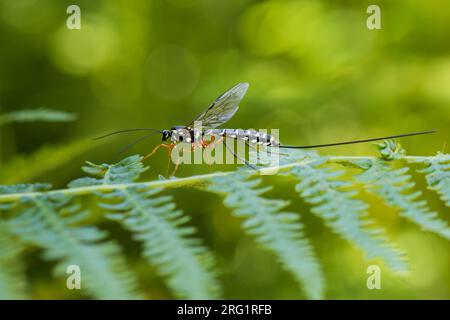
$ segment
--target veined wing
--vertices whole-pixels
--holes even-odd
[[[248,88],[249,84],[247,83],[240,83],[238,84],[221,95],[202,113],[190,124],[189,123],[188,127],[193,127],[195,121],[202,121],[202,127],[215,128],[221,125],[230,119],[237,111],[241,100],[245,94]]]

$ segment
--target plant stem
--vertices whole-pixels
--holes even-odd
[[[178,178],[163,180],[158,180],[146,182],[124,183],[120,184],[98,185],[54,190],[39,192],[33,192],[17,193],[0,195],[0,203],[13,202],[25,197],[35,197],[41,195],[61,194],[81,196],[90,194],[96,191],[99,192],[106,192],[114,190],[124,189],[135,186],[154,188],[161,187],[166,188],[193,185],[202,183],[216,177],[225,176],[235,173],[235,171],[229,171],[225,172],[218,172],[182,178]],[[249,171],[252,175],[261,174],[275,170],[282,172],[297,166],[307,165],[318,158],[307,158],[299,161],[276,167],[266,167],[256,170]],[[379,157],[369,156],[328,156],[326,162],[331,163],[346,163],[357,160],[368,160],[372,161],[379,160]],[[400,160],[414,161],[429,158],[424,156],[403,156]]]

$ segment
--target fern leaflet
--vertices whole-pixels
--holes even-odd
[[[286,201],[265,198],[260,196],[271,188],[255,188],[261,180],[248,180],[248,174],[238,172],[237,174],[221,177],[217,177],[211,180],[207,190],[225,194],[224,204],[233,209],[234,214],[245,219],[242,225],[245,231],[255,237],[261,245],[274,253],[281,262],[285,269],[289,271],[303,288],[308,298],[319,299],[323,297],[324,285],[324,278],[321,267],[308,240],[301,231],[303,227],[299,220],[299,214],[280,211],[290,203]]]
[[[146,169],[140,156],[130,157],[114,165],[88,163],[84,170],[90,176],[73,181],[66,189],[51,190],[48,184],[22,184],[10,186],[0,186],[0,209],[2,213],[0,224],[0,296],[5,297],[26,297],[21,252],[28,247],[42,247],[45,259],[57,261],[55,271],[57,275],[65,275],[65,268],[71,264],[80,265],[82,272],[82,285],[92,297],[122,299],[139,297],[134,277],[127,269],[120,249],[113,241],[105,241],[106,234],[95,227],[85,226],[89,212],[81,210],[73,198],[88,195],[98,195],[100,207],[107,211],[105,217],[120,222],[143,246],[143,258],[165,276],[168,286],[177,298],[217,298],[220,292],[212,256],[194,235],[194,229],[184,225],[190,219],[176,208],[172,197],[163,195],[162,191],[168,188],[186,186],[203,186],[207,182],[207,191],[226,194],[224,204],[233,210],[234,215],[244,219],[243,227],[246,232],[254,236],[263,247],[274,253],[285,269],[291,273],[309,298],[323,298],[324,278],[321,267],[308,240],[304,236],[298,214],[284,211],[289,202],[263,197],[268,188],[258,187],[260,179],[249,179],[258,173],[265,174],[278,171],[294,176],[298,181],[296,189],[300,196],[312,206],[312,212],[321,217],[332,230],[364,251],[369,258],[381,258],[394,270],[403,271],[409,269],[402,253],[388,243],[383,229],[370,227],[374,221],[367,217],[368,205],[356,197],[358,193],[350,188],[361,185],[382,198],[389,205],[398,209],[401,215],[413,221],[422,227],[449,239],[449,227],[427,208],[426,203],[417,199],[420,194],[411,190],[414,186],[407,168],[395,169],[394,164],[404,165],[404,161],[425,165],[424,171],[430,189],[435,190],[448,207],[449,199],[449,155],[440,154],[430,157],[406,155],[399,145],[389,141],[380,145],[382,157],[352,156],[340,156],[322,157],[313,152],[284,151],[279,166],[269,165],[258,170],[214,173],[187,177],[138,182],[137,180]],[[336,164],[357,167],[364,171],[350,178],[334,168]],[[18,267],[12,271],[11,263]]]
[[[414,158],[409,162],[425,164],[426,167],[419,172],[426,174],[426,180],[429,188],[437,192],[442,200],[446,205],[448,207],[450,207],[450,155],[448,154],[438,153],[435,157],[430,157]]]
[[[366,229],[367,226],[373,224],[373,220],[367,218],[363,220],[362,218],[367,217],[367,211],[368,207],[366,203],[353,197],[358,193],[355,191],[345,190],[352,186],[352,183],[338,178],[344,173],[341,171],[333,171],[331,168],[321,167],[327,161],[326,158],[319,158],[313,161],[309,161],[302,165],[292,168],[290,174],[300,181],[296,186],[296,190],[305,201],[313,206],[311,211],[321,218],[325,220],[328,226],[335,232],[347,240],[354,243],[366,253],[368,258],[373,258],[378,257],[384,260],[387,265],[394,270],[400,271],[404,271],[408,270],[408,265],[404,259],[404,254],[397,249],[392,247],[385,238],[383,229],[379,228]]]
[[[425,200],[418,201],[417,198],[423,194],[419,191],[413,191],[415,183],[411,181],[411,176],[407,173],[410,169],[407,167],[396,169],[393,168],[389,160],[380,159],[372,161],[364,165],[365,169],[363,173],[356,176],[358,181],[362,182],[367,190],[375,193],[382,198],[391,206],[399,209],[400,215],[419,225],[422,229],[433,232],[445,238],[450,240],[450,229],[446,222],[437,218],[438,213],[430,211]],[[404,153],[398,145],[395,146],[390,142],[379,144],[382,155],[385,159],[389,159],[400,158]],[[438,170],[442,169],[442,165],[435,162],[427,169],[430,171],[428,179],[432,179]],[[396,150],[389,153],[389,150],[394,147]],[[441,180],[441,186],[447,181]]]
[[[65,276],[67,267],[73,265],[79,266],[82,273],[82,285],[92,296],[102,299],[122,299],[139,298],[140,296],[135,293],[136,283],[134,276],[128,269],[118,246],[113,241],[103,242],[107,234],[94,227],[82,227],[76,226],[90,214],[86,211],[79,211],[79,205],[71,203],[71,197],[57,193],[49,195],[40,195],[22,198],[22,202],[25,207],[18,215],[10,219],[7,223],[11,231],[18,236],[23,243],[44,249],[43,257],[48,260],[59,260],[54,270],[56,275]]]
[[[0,126],[7,123],[14,122],[67,122],[72,121],[76,119],[76,115],[74,114],[62,111],[40,108],[38,109],[26,109],[7,113],[0,115]]]
[[[208,299],[217,298],[219,294],[219,285],[212,270],[214,263],[212,255],[201,244],[200,240],[192,237],[195,233],[195,228],[183,226],[189,220],[189,216],[184,216],[182,211],[176,209],[172,197],[159,195],[161,189],[153,189],[143,186],[130,186],[117,189],[108,193],[97,193],[103,200],[100,206],[110,212],[106,217],[118,221],[127,229],[133,233],[136,240],[143,242],[143,256],[151,264],[156,266],[160,273],[167,277],[167,283],[170,288],[179,298],[196,299]],[[146,170],[141,163],[142,157],[134,156],[126,159],[115,165],[96,165],[91,163],[83,170],[98,178],[86,178],[78,180],[71,184],[73,186],[103,184],[120,184],[132,182],[138,178],[142,172]]]
[[[18,242],[16,237],[8,231],[8,227],[3,221],[0,224],[0,300],[11,299],[27,299],[26,290],[26,285],[24,267],[22,259],[22,253],[25,248],[22,244]]]

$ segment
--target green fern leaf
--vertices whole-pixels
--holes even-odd
[[[0,185],[0,195],[17,194],[20,196],[23,193],[32,193],[36,192],[45,191],[51,188],[51,185],[44,183],[37,183],[33,184],[28,184],[6,185]],[[0,210],[10,210],[19,204],[20,201],[0,203]],[[19,196],[19,201],[21,198]]]
[[[14,122],[68,122],[77,119],[75,114],[62,111],[46,109],[47,108],[40,108],[38,109],[27,109],[8,113],[0,115],[0,126],[7,123]]]
[[[298,214],[282,211],[289,202],[266,198],[262,195],[269,189],[257,187],[259,180],[249,180],[250,176],[278,171],[292,175],[299,180],[296,189],[302,198],[312,206],[312,212],[322,218],[335,232],[359,247],[371,258],[382,258],[391,269],[402,271],[409,269],[402,253],[390,245],[381,229],[368,227],[374,222],[367,217],[367,204],[355,198],[357,192],[351,190],[359,180],[369,191],[379,194],[388,205],[398,208],[401,214],[426,229],[437,233],[449,240],[449,227],[425,206],[425,202],[416,200],[419,194],[410,191],[413,186],[407,168],[395,169],[391,164],[401,164],[407,161],[426,165],[425,172],[429,187],[437,192],[448,206],[449,155],[439,154],[435,157],[407,156],[400,146],[391,141],[380,144],[382,159],[371,156],[341,156],[321,157],[313,152],[283,151],[279,167],[273,167],[271,155],[258,171],[220,172],[195,176],[140,182],[136,181],[145,170],[139,156],[130,157],[115,165],[97,165],[90,163],[84,169],[90,176],[73,181],[67,189],[50,190],[48,184],[26,184],[11,186],[0,186],[0,209],[6,211],[0,230],[0,280],[8,285],[0,285],[3,296],[26,295],[21,272],[13,274],[8,271],[8,261],[21,260],[20,253],[25,245],[43,248],[45,258],[58,261],[55,272],[62,276],[68,264],[83,264],[86,291],[95,297],[120,298],[136,297],[133,276],[128,273],[118,247],[112,242],[104,242],[105,234],[95,227],[81,227],[89,213],[79,211],[70,199],[76,197],[97,194],[100,198],[100,206],[108,211],[107,217],[120,223],[143,243],[143,257],[164,275],[172,292],[179,298],[213,298],[218,296],[218,287],[211,254],[193,236],[195,230],[184,225],[189,220],[175,206],[171,197],[162,195],[162,190],[175,187],[208,185],[209,192],[225,193],[225,205],[231,208],[236,216],[244,218],[243,228],[277,256],[286,270],[292,273],[309,298],[322,298],[324,289],[322,270],[308,241],[304,237]],[[362,173],[349,180],[342,172],[327,168],[325,164],[337,164],[364,169]],[[17,288],[10,285],[17,280]]]
[[[429,157],[415,158],[409,162],[425,164],[426,168],[419,171],[426,174],[426,180],[429,188],[434,191],[438,193],[441,199],[446,205],[448,207],[450,207],[450,154],[439,153],[433,157]]]
[[[363,173],[356,176],[357,180],[363,183],[367,190],[375,193],[382,198],[391,206],[399,209],[400,215],[410,220],[418,225],[424,230],[433,232],[447,239],[450,239],[450,229],[445,221],[439,219],[436,212],[432,212],[427,206],[426,200],[416,200],[423,194],[419,191],[414,191],[413,188],[416,184],[412,181],[412,177],[408,174],[409,168],[405,167],[398,169],[394,169],[389,161],[383,160],[374,160],[371,164]],[[431,175],[442,169],[442,165],[435,161],[431,170],[435,170]],[[389,147],[386,142],[380,145],[381,150],[385,150]],[[445,180],[440,180],[444,182],[440,186],[444,186]],[[431,166],[426,170],[430,170]],[[387,158],[392,160],[392,157]]]
[[[28,298],[26,291],[25,269],[23,264],[22,253],[25,247],[20,243],[18,242],[16,237],[10,233],[7,226],[4,222],[0,222],[0,300],[11,299],[24,299]]]
[[[44,183],[37,183],[33,184],[28,184],[6,185],[0,185],[0,195],[5,194],[11,194],[33,192],[45,191],[51,188],[51,185]]]
[[[255,188],[261,180],[248,180],[248,174],[239,171],[237,174],[213,178],[207,189],[212,192],[225,194],[224,204],[228,207],[233,209],[234,214],[238,217],[244,218],[243,227],[246,232],[254,236],[262,246],[275,254],[281,262],[285,269],[289,271],[303,288],[308,298],[319,299],[323,297],[324,285],[324,278],[321,267],[309,242],[301,231],[303,227],[299,220],[299,214],[280,211],[290,203],[282,200],[267,199],[261,196],[270,188]]]
[[[361,219],[367,216],[367,204],[358,199],[354,198],[356,191],[345,190],[352,186],[350,182],[338,178],[344,173],[321,166],[326,162],[326,158],[304,161],[304,165],[297,166],[291,169],[290,174],[301,181],[296,186],[296,190],[305,201],[313,206],[312,212],[326,221],[327,225],[335,232],[347,240],[353,243],[364,251],[368,258],[373,258],[378,257],[384,260],[387,265],[394,270],[400,271],[404,271],[408,270],[408,265],[404,259],[404,253],[393,247],[385,240],[384,231],[380,228],[365,229],[369,225],[374,223],[369,219]]]
[[[23,243],[44,249],[44,258],[48,260],[58,260],[54,273],[59,276],[66,276],[66,268],[71,265],[79,265],[82,276],[82,289],[85,288],[88,293],[97,298],[104,299],[119,299],[140,298],[135,292],[136,282],[133,276],[128,270],[118,246],[113,241],[103,242],[106,234],[95,227],[80,227],[76,226],[88,216],[88,212],[80,212],[78,205],[71,204],[71,197],[56,193],[50,195],[24,196],[21,201],[26,208],[18,215],[8,221],[8,225],[13,233],[17,235]]]
[[[212,271],[214,264],[213,257],[206,248],[201,245],[199,239],[194,238],[195,228],[183,226],[189,220],[189,216],[184,216],[181,210],[176,210],[172,197],[159,195],[161,189],[150,189],[144,186],[138,187],[129,186],[118,189],[109,193],[98,193],[104,201],[100,206],[110,212],[107,217],[117,221],[134,234],[135,239],[143,243],[143,256],[150,264],[155,265],[159,272],[167,278],[167,283],[170,288],[179,298],[192,299],[213,299],[219,297],[219,285],[214,272]],[[73,182],[71,186],[105,184],[124,184],[135,181],[145,169],[141,163],[142,157],[132,156],[114,165],[96,165],[91,163],[83,170],[98,178],[86,178]]]

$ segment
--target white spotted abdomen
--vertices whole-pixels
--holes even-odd
[[[230,129],[210,129],[205,131],[205,135],[212,135],[216,136],[227,137],[236,139],[246,141],[250,144],[256,145],[277,146],[280,144],[272,135],[254,130]]]

